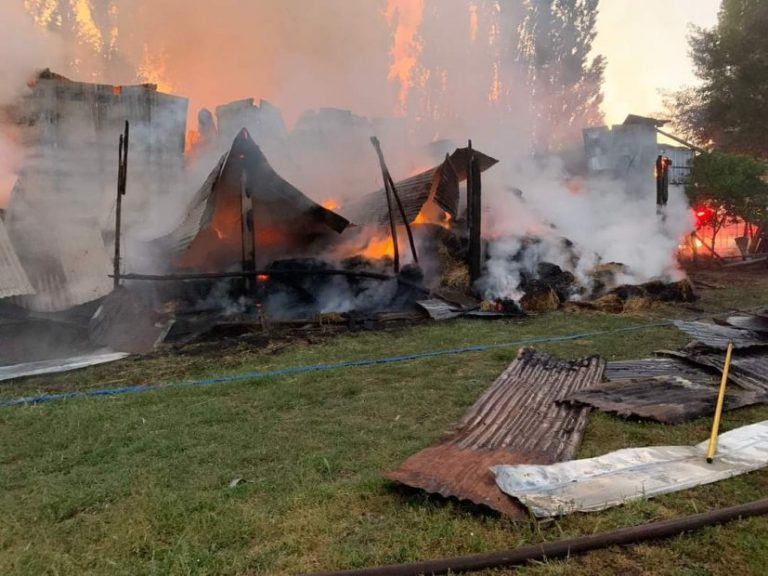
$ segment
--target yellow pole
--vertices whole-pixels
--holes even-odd
[[[727,349],[726,358],[721,381],[714,418],[706,461],[712,463],[716,452],[720,423],[724,401],[728,376],[730,367],[734,343],[730,342]]]

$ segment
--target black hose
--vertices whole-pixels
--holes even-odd
[[[686,532],[709,526],[749,517],[768,514],[768,498],[758,501],[689,516],[575,538],[526,546],[512,550],[437,560],[344,571],[315,573],[309,576],[414,576],[469,572],[490,569],[523,565],[527,562],[561,558],[598,549],[631,544],[644,541],[667,538]]]

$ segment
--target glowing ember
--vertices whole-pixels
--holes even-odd
[[[201,135],[199,131],[195,130],[188,130],[186,135],[185,146],[185,154],[189,154],[193,151],[195,147],[201,140]]]
[[[338,209],[339,209],[340,205],[339,204],[336,200],[332,199],[326,199],[321,205],[328,210],[330,210],[334,211]]]
[[[408,97],[413,84],[413,74],[416,67],[422,46],[418,38],[418,31],[423,20],[424,0],[389,0],[385,12],[385,18],[391,27],[396,21],[396,28],[392,53],[392,62],[388,76],[391,81],[398,81],[400,85],[399,102],[401,111],[406,110]]]

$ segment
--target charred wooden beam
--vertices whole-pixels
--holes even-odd
[[[249,273],[254,271],[256,267],[255,229],[252,191],[248,188],[247,173],[243,170],[240,181],[241,187],[241,223],[242,245],[242,271],[250,274],[243,276],[244,282],[245,294],[254,294],[256,285],[255,280],[255,276]]]
[[[467,203],[469,230],[469,239],[468,262],[471,283],[475,282],[481,277],[482,271],[482,193],[481,172],[478,160],[474,153],[470,139],[468,147],[467,186]]]
[[[126,194],[127,180],[128,151],[129,147],[129,122],[126,120],[124,132],[119,138],[119,147],[117,192],[115,212],[115,238],[113,267],[114,289],[118,288],[120,284],[121,217],[122,201],[122,197]]]
[[[372,137],[371,140],[378,155],[385,183],[385,189],[389,185],[389,190],[395,200],[407,233],[414,263],[418,263],[418,256],[409,220],[393,179],[386,165],[380,143],[376,137]]]
[[[205,281],[229,278],[233,279],[251,277],[258,280],[258,277],[273,277],[277,278],[295,276],[343,276],[353,278],[363,278],[383,281],[396,280],[402,285],[426,293],[431,293],[427,288],[399,277],[371,272],[357,272],[333,269],[329,270],[317,270],[286,269],[282,270],[258,270],[238,272],[204,273],[172,274],[158,275],[128,273],[120,275],[123,280],[139,281],[162,282]]]
[[[396,274],[400,271],[399,247],[398,242],[397,230],[392,202],[394,194],[392,190],[391,179],[385,163],[378,138],[371,136],[371,141],[377,153],[381,167],[384,184],[384,189],[387,201],[388,211],[393,249],[394,270]],[[406,220],[404,213],[403,214],[403,220]]]

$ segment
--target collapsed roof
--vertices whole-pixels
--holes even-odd
[[[218,271],[241,262],[242,238],[241,228],[242,208],[242,180],[244,175],[253,203],[255,242],[258,261],[266,263],[279,257],[289,257],[329,243],[350,225],[348,220],[314,202],[275,172],[245,128],[236,137],[230,150],[220,160],[191,202],[181,223],[168,235],[158,240],[164,252],[176,257],[176,267]]]
[[[409,178],[395,183],[395,187],[403,205],[409,223],[414,221],[428,202],[434,202],[443,210],[456,219],[459,208],[459,183],[467,180],[467,167],[469,156],[469,148],[458,148],[439,165]],[[348,204],[345,212],[356,224],[385,225],[389,222],[389,214],[386,196],[382,188]],[[480,170],[484,172],[496,164],[498,160],[477,151],[473,151],[479,162]],[[401,219],[398,212],[397,218]]]

